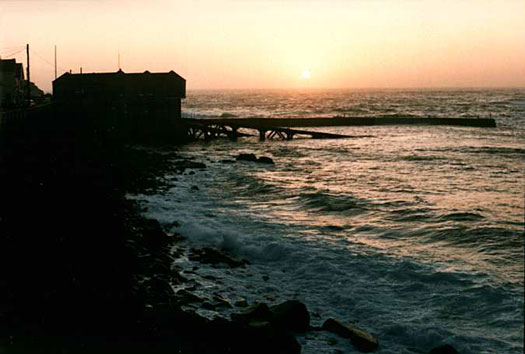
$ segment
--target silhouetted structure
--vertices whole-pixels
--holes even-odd
[[[23,96],[24,92],[24,75],[22,63],[16,63],[15,59],[9,59],[5,60],[0,60],[0,109],[7,109],[20,106],[24,98]]]
[[[53,98],[63,111],[73,114],[88,114],[104,127],[115,132],[115,134],[133,138],[154,137],[168,134],[176,125],[176,121],[181,118],[181,99],[185,98],[186,80],[173,71],[166,73],[125,73],[121,70],[114,73],[64,74],[53,81]]]

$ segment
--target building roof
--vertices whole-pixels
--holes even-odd
[[[16,70],[16,60],[14,59],[0,59],[0,71],[3,72],[15,72]]]
[[[141,73],[125,73],[121,70],[111,73],[88,73],[78,74],[66,73],[53,81],[53,86],[54,92],[62,94],[63,90],[85,89],[85,92],[99,90],[106,92],[123,92],[130,96],[138,93],[166,97],[176,97],[181,98],[185,97],[185,86],[186,80],[173,71],[165,73],[151,73],[148,71]]]

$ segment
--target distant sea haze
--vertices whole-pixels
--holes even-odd
[[[313,325],[328,317],[359,321],[359,326],[377,335],[381,342],[378,353],[423,353],[444,342],[450,343],[462,353],[523,353],[524,219],[523,191],[525,164],[525,89],[477,90],[334,90],[190,91],[182,106],[185,115],[195,117],[327,117],[336,116],[493,117],[497,122],[497,128],[430,126],[324,127],[317,130],[361,137],[352,139],[272,141],[258,142],[258,137],[193,143],[178,149],[180,155],[206,163],[207,168],[194,174],[160,176],[172,185],[168,191],[151,195],[134,195],[146,208],[146,214],[187,237],[190,245],[218,247],[252,263],[246,271],[200,266],[203,273],[219,279],[223,285],[209,284],[205,291],[216,292],[227,298],[244,297],[249,301],[279,301],[294,298],[302,300],[313,314]],[[335,347],[351,353],[353,348],[345,342],[330,345],[322,333],[315,333],[307,338],[300,338],[304,353],[332,353]],[[276,165],[232,161],[241,152],[271,157]],[[179,265],[191,269],[194,265],[188,260],[179,260]],[[215,315],[203,309],[205,317]]]

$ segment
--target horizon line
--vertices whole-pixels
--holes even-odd
[[[525,85],[521,86],[415,86],[383,87],[379,86],[375,87],[374,86],[368,87],[286,87],[280,88],[262,87],[258,88],[254,87],[240,88],[223,87],[215,88],[205,88],[201,87],[195,88],[188,88],[187,91],[204,91],[221,90],[225,91],[250,90],[266,90],[270,91],[297,90],[458,90],[481,89],[525,89]]]

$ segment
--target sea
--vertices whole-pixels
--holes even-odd
[[[453,345],[460,353],[524,353],[524,199],[525,171],[525,89],[295,90],[235,90],[189,91],[183,103],[183,115],[193,119],[212,117],[431,117],[495,118],[497,128],[418,125],[323,127],[307,129],[354,136],[346,139],[258,140],[257,135],[233,141],[221,139],[159,149],[159,155],[171,149],[181,158],[205,163],[207,168],[178,174],[175,158],[172,171],[158,177],[168,184],[168,189],[128,196],[140,202],[146,216],[157,219],[167,231],[185,235],[188,247],[215,247],[250,263],[247,267],[234,268],[197,264],[184,255],[174,262],[184,270],[183,275],[195,284],[191,291],[204,298],[220,297],[233,304],[241,298],[273,304],[295,298],[307,304],[314,327],[333,316],[376,335],[381,344],[376,353],[426,353],[432,348],[445,343]],[[347,340],[319,330],[298,336],[303,353],[357,353]],[[273,158],[275,165],[234,161],[240,152]],[[205,317],[227,316],[240,308],[201,309],[197,304],[194,308]]]

